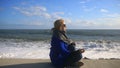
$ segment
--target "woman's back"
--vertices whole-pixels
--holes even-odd
[[[50,57],[53,64],[57,66],[62,66],[66,57],[69,55],[69,50],[67,48],[68,48],[66,43],[59,39],[58,35],[57,35],[58,33],[56,33],[56,32],[54,33],[53,31],[53,35],[51,40],[51,50],[50,50]],[[56,34],[55,33],[56,33]]]

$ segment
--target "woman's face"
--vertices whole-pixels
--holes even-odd
[[[60,30],[62,31],[66,31],[66,24],[64,23],[62,24],[61,25]]]

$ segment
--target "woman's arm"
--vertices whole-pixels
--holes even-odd
[[[67,46],[69,46],[62,41],[61,39],[59,43],[61,55],[62,54],[64,57],[69,55],[70,53],[70,51],[69,51]]]

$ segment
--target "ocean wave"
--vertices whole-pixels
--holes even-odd
[[[49,40],[37,41],[31,41],[20,39],[0,39],[0,58],[26,58],[39,59],[37,58],[42,59],[49,59],[50,43],[50,41]],[[120,58],[120,43],[119,41],[103,40],[78,40],[80,41],[75,41],[76,43],[76,49],[83,48],[86,50],[84,54],[83,52],[83,57],[86,57],[92,59],[107,58],[107,59],[114,58]]]

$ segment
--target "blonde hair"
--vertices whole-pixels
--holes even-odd
[[[54,28],[52,29],[60,30],[60,27],[63,23],[64,25],[64,20],[63,19],[59,19],[55,21],[54,24]]]

